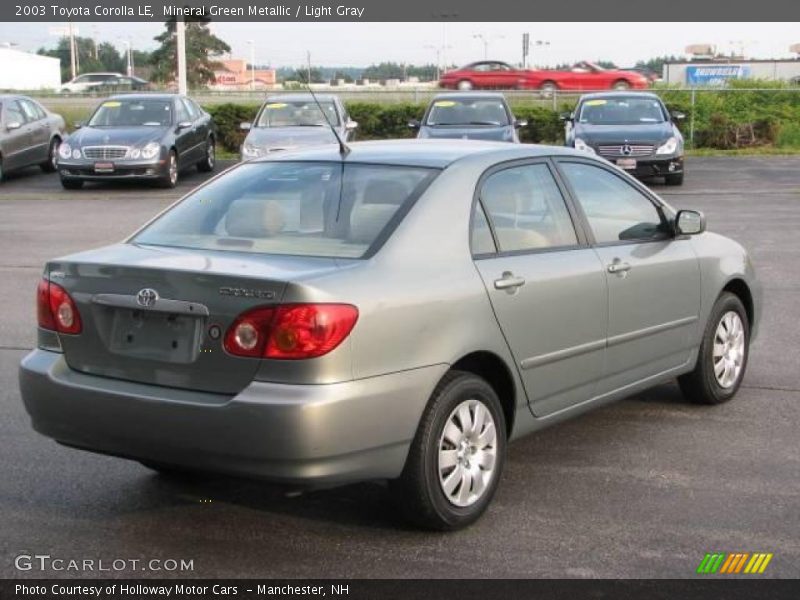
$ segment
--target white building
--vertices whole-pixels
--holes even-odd
[[[56,58],[42,56],[6,47],[0,47],[0,90],[13,90],[17,91],[50,89],[58,90],[61,85],[60,61]]]

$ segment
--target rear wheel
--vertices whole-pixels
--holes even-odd
[[[612,85],[612,89],[617,90],[627,90],[631,88],[631,84],[628,81],[624,80],[618,80]]]
[[[72,190],[76,190],[82,188],[84,183],[82,180],[70,178],[66,178],[62,177],[61,179],[61,183],[64,189]]]
[[[540,92],[544,95],[551,95],[558,90],[558,86],[552,81],[544,81],[539,87]]]
[[[206,144],[205,154],[204,159],[197,163],[197,167],[200,172],[212,172],[215,166],[215,143],[214,138],[209,138]]]
[[[682,173],[670,174],[665,175],[665,184],[669,186],[679,186],[683,184],[684,178],[684,172],[680,172]]]
[[[60,139],[54,138],[50,143],[47,160],[39,165],[44,172],[54,172],[57,168],[58,151],[60,146]]]
[[[470,90],[474,87],[473,86],[472,82],[468,80],[462,80],[458,82],[457,87],[458,90]]]
[[[158,181],[159,186],[165,188],[172,188],[176,187],[178,180],[178,164],[176,150],[170,150],[168,155],[166,171],[162,177]]]
[[[466,526],[478,519],[488,506],[496,490],[502,470],[506,448],[506,429],[503,411],[496,393],[486,381],[472,374],[453,370],[438,385],[431,398],[422,418],[401,477],[390,484],[390,490],[399,508],[409,520],[427,529],[452,530]]]
[[[745,309],[740,299],[732,293],[724,292],[718,299],[713,308],[706,327],[694,370],[678,379],[681,390],[685,397],[694,402],[705,404],[720,404],[729,400],[736,394],[745,373],[749,351],[749,323]]]

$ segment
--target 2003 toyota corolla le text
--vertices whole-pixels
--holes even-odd
[[[701,213],[675,210],[615,166],[571,149],[483,142],[397,141],[357,143],[341,154],[334,145],[278,154],[239,165],[191,193],[122,243],[49,261],[38,289],[38,348],[23,359],[20,370],[21,393],[35,429],[66,445],[137,460],[159,471],[204,470],[314,484],[385,478],[402,512],[423,526],[448,530],[473,522],[487,507],[499,482],[509,440],[676,376],[685,395],[698,402],[721,403],[734,396],[742,380],[760,309],[760,293],[749,258],[740,244],[706,231]]]

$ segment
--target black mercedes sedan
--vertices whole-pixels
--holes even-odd
[[[433,98],[424,115],[422,121],[410,121],[407,126],[417,131],[417,137],[423,139],[427,138],[468,139],[498,141],[519,143],[518,129],[527,125],[526,121],[515,118],[503,94],[487,92],[456,93],[440,94]]]
[[[149,180],[163,187],[173,187],[177,184],[180,171],[195,165],[201,171],[212,171],[215,165],[215,128],[212,118],[190,98],[174,94],[128,94],[111,97],[100,104],[85,124],[77,124],[79,128],[64,141],[59,148],[57,165],[63,187],[77,190],[87,181],[128,180]]]
[[[565,113],[560,116],[566,123],[566,145],[591,154],[596,154],[614,163],[619,167],[638,177],[664,176],[666,185],[682,185],[684,177],[684,139],[675,122],[684,118],[682,113],[668,111],[661,99],[653,93],[639,92],[603,92],[583,95],[579,100],[573,113]]]

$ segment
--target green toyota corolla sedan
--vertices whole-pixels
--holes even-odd
[[[702,213],[675,210],[627,174],[603,160],[566,148],[482,142],[416,140],[356,143],[341,151],[334,145],[278,154],[239,165],[196,189],[121,243],[48,261],[38,288],[38,346],[19,367],[22,396],[35,429],[65,445],[136,460],[159,471],[207,471],[323,486],[362,480],[389,480],[391,497],[408,517],[428,528],[455,529],[475,521],[489,505],[501,477],[508,441],[675,377],[688,400],[720,404],[734,396],[743,378],[760,310],[760,291],[747,253],[737,242],[707,231]]]

